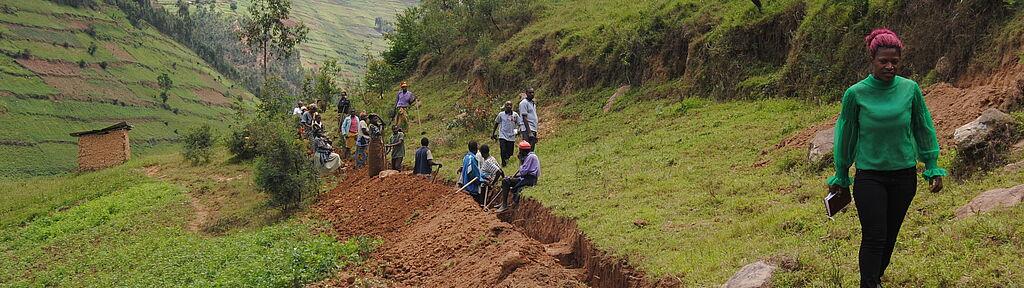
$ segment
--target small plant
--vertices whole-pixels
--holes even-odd
[[[86,62],[83,60],[79,60],[78,62],[78,66],[81,68],[85,68],[86,66]]]
[[[69,43],[67,42],[63,42],[62,45],[62,47],[66,49],[70,47]]]
[[[166,104],[169,96],[167,91],[165,90],[166,91],[162,91],[159,96],[163,104]]]
[[[105,70],[108,66],[108,63],[104,61],[102,62],[100,62],[99,65],[101,68]]]
[[[94,55],[98,48],[96,44],[97,43],[91,43],[89,47],[87,49],[88,54],[90,55]],[[66,45],[65,47],[67,47]]]
[[[208,163],[212,154],[212,147],[215,141],[210,125],[204,125],[187,131],[183,137],[184,146],[183,157],[190,162],[193,166]]]
[[[21,51],[17,53],[16,52],[15,58],[27,59],[31,58],[32,55],[30,50],[26,48]]]

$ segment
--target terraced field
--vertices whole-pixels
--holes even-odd
[[[105,127],[120,121],[127,121],[136,128],[130,134],[134,154],[144,154],[156,150],[165,150],[179,139],[178,132],[207,122],[217,129],[225,129],[236,110],[253,108],[256,101],[252,94],[218,73],[188,49],[147,25],[132,26],[122,12],[114,7],[104,6],[96,10],[78,9],[38,0],[4,0],[0,12],[0,105],[0,170],[0,175],[19,177],[63,173],[77,168],[75,138],[67,133]],[[173,83],[165,106],[161,101],[157,77],[163,73],[168,74]]]
[[[375,18],[380,17],[387,21],[394,21],[396,15],[409,7],[418,5],[419,0],[292,0],[293,9],[292,14],[295,19],[304,22],[310,29],[308,42],[300,46],[301,59],[305,67],[312,67],[328,58],[334,58],[347,69],[342,72],[343,79],[360,80],[364,70],[361,66],[365,64],[364,56],[368,48],[373,53],[377,53],[387,47],[383,35],[375,29]],[[213,4],[216,10],[228,13],[245,14],[251,0],[226,1],[218,0]],[[158,0],[158,4],[175,5],[178,0]],[[235,10],[230,9],[232,1],[236,6]]]

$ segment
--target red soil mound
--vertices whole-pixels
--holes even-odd
[[[1013,66],[990,75],[974,75],[966,76],[954,86],[948,83],[939,83],[923,89],[924,98],[930,110],[941,146],[948,147],[952,145],[952,137],[955,129],[974,120],[984,111],[990,108],[997,108],[1003,111],[1009,111],[1024,103],[1024,67],[1018,66]],[[805,129],[779,143],[773,149],[783,148],[800,149],[805,149],[816,132],[833,127],[835,123],[834,119]]]
[[[198,89],[192,89],[193,92],[201,101],[215,105],[224,106],[229,106],[232,104],[231,100],[227,98],[222,94],[216,90],[206,87]]]
[[[52,62],[41,59],[15,59],[15,61],[35,73],[44,75],[65,76],[77,76],[79,73],[80,67],[74,63],[57,61]]]
[[[356,171],[342,177],[347,177],[337,189],[321,196],[314,210],[314,217],[330,221],[338,238],[346,238],[363,234],[383,237],[383,245],[374,252],[367,266],[377,270],[363,272],[363,277],[390,280],[392,286],[456,287],[570,287],[585,286],[580,281],[582,272],[565,268],[553,257],[547,254],[541,243],[513,229],[512,225],[501,221],[492,214],[483,211],[466,195],[452,193],[455,188],[430,182],[423,177],[408,175],[396,175],[384,178],[365,178],[365,171]],[[320,287],[351,286],[344,276],[313,285]]]

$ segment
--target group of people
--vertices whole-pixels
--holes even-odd
[[[491,154],[490,146],[473,141],[468,142],[468,151],[458,172],[459,184],[485,209],[496,208],[500,212],[507,210],[512,199],[512,205],[519,203],[521,189],[536,185],[540,174],[540,162],[536,153],[538,122],[537,108],[534,102],[535,89],[530,88],[525,91],[525,96],[516,106],[510,101],[505,102],[502,110],[495,116],[491,139],[497,141],[500,161]],[[345,143],[338,149],[342,154],[335,153],[334,143],[325,131],[320,114],[322,103],[312,103],[307,105],[301,101],[292,113],[299,116],[299,136],[310,142],[310,151],[318,156],[313,158],[323,171],[332,171],[341,166],[341,159],[351,159],[356,169],[367,166],[370,150],[379,150],[391,157],[387,168],[402,171],[405,157],[405,129],[409,126],[408,117],[409,108],[416,103],[416,98],[410,90],[407,82],[402,82],[396,98],[391,136],[384,142],[383,135],[386,124],[378,114],[369,114],[365,111],[356,112],[346,92],[341,92],[337,107],[339,113],[338,138]],[[415,151],[413,173],[419,175],[435,175],[443,165],[434,159],[429,139],[423,137],[420,142],[421,146]],[[507,177],[502,169],[508,165],[517,148],[519,152],[518,157],[520,167],[516,173]],[[378,149],[369,149],[373,144],[380,145]]]
[[[509,101],[505,102],[502,111],[498,113],[495,119],[491,139],[498,141],[501,159],[500,166],[497,159],[490,154],[490,147],[486,144],[481,146],[475,141],[469,141],[467,154],[463,158],[463,162],[459,172],[459,185],[464,185],[463,189],[473,196],[474,200],[485,209],[497,208],[496,212],[501,213],[509,208],[510,194],[513,206],[519,203],[521,190],[526,187],[536,185],[540,174],[540,162],[536,154],[538,117],[535,101],[535,89],[530,88],[525,91],[526,97],[520,101],[517,112],[513,110],[513,103]],[[519,150],[518,158],[520,166],[517,172],[509,177],[505,177],[502,167],[506,167],[517,145]],[[490,193],[500,185],[500,190]],[[521,139],[516,146],[517,137]]]

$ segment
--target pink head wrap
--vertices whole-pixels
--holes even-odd
[[[888,29],[880,28],[882,29],[876,29],[869,34],[865,39],[866,46],[872,56],[876,55],[878,48],[895,48],[902,51],[903,45],[900,39],[896,35],[895,33]]]

